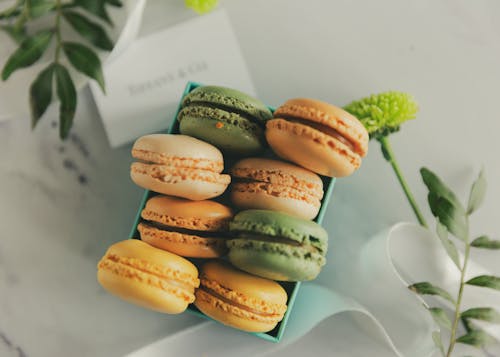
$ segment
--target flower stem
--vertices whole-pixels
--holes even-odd
[[[391,165],[407,198],[420,225],[426,228],[428,227],[426,222],[409,187],[397,162],[396,158],[389,141],[387,136],[377,138],[381,145],[384,156]]]
[[[450,342],[446,356],[446,357],[450,357],[455,345],[456,339],[456,334],[458,325],[460,318],[460,307],[463,293],[465,276],[470,252],[469,235],[467,234],[465,238],[464,261],[461,270],[460,284],[455,308],[454,318],[451,331]],[[467,224],[468,227],[468,221]]]

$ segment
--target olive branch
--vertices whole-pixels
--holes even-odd
[[[462,311],[461,306],[463,294],[466,285],[471,285],[500,290],[500,277],[486,275],[482,275],[466,280],[467,266],[470,258],[471,248],[500,249],[500,241],[491,239],[487,234],[480,236],[471,241],[469,226],[469,218],[481,205],[485,197],[487,185],[483,169],[471,187],[466,209],[452,191],[437,175],[427,168],[421,168],[420,173],[424,183],[428,189],[428,203],[431,211],[436,220],[436,234],[448,256],[460,272],[460,280],[455,299],[448,291],[428,282],[420,282],[410,285],[409,289],[421,295],[433,295],[445,300],[454,305],[451,319],[443,308],[426,306],[433,318],[441,329],[450,331],[450,338],[445,349],[440,331],[433,332],[433,340],[443,356],[451,356],[456,343],[466,344],[481,347],[496,340],[493,337],[473,324],[474,319],[500,324],[500,313],[491,307],[477,307]],[[410,119],[414,119],[418,110],[417,104],[412,96],[405,93],[395,92],[385,92],[350,103],[345,109],[360,119],[372,138],[380,142],[384,158],[390,163],[417,219],[422,226],[427,227],[425,220],[399,166],[389,141],[389,135],[399,130],[401,124]],[[464,247],[464,256],[461,260],[455,243],[461,243]],[[457,337],[458,328],[460,320],[464,326],[465,334]]]

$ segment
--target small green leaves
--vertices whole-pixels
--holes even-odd
[[[487,185],[486,179],[484,174],[484,170],[482,169],[479,174],[477,179],[472,185],[469,197],[467,212],[469,215],[479,208],[483,201],[485,196]]]
[[[434,295],[442,297],[442,298],[447,300],[453,304],[455,304],[455,301],[448,292],[441,288],[435,286],[428,282],[420,282],[409,286],[409,289],[419,294],[424,295]]]
[[[77,101],[76,90],[73,82],[69,73],[65,67],[59,64],[54,64],[56,80],[57,94],[60,101],[60,118],[59,133],[61,139],[65,139],[67,136],[71,127],[75,113]]]
[[[500,249],[500,241],[496,240],[491,240],[488,236],[484,235],[477,238],[473,241],[472,240],[471,246],[479,248],[491,249],[493,250]]]
[[[413,97],[410,94],[393,91],[372,95],[350,103],[344,109],[358,118],[366,128],[371,138],[379,139],[399,130],[401,124],[410,119],[414,119],[418,110],[418,105]]]
[[[42,71],[39,74],[30,87],[30,101],[31,117],[32,121],[31,124],[33,129],[36,125],[41,116],[44,114],[52,99],[52,84],[53,80],[54,66],[51,64],[46,68]]]
[[[30,17],[32,18],[36,18],[46,14],[47,13],[55,7],[55,1],[51,0],[30,0],[29,5],[29,9]]]
[[[218,4],[218,0],[185,0],[185,3],[186,7],[190,8],[197,12],[197,13],[202,14],[212,11],[217,5]]]
[[[495,341],[493,337],[483,331],[478,329],[475,329],[456,339],[456,342],[471,345],[477,347],[483,346],[487,344],[491,343]]]
[[[460,268],[461,270],[460,263],[458,252],[454,244],[448,237],[448,232],[445,226],[439,222],[438,218],[437,223],[436,232],[440,240],[448,255],[452,260],[456,266],[460,271]]]
[[[112,42],[103,28],[98,24],[89,20],[83,16],[73,11],[64,11],[63,15],[66,20],[80,35],[86,39],[95,46],[104,50],[110,51],[114,47]]]
[[[460,314],[462,318],[470,319],[474,319],[481,320],[493,323],[500,323],[500,314],[495,309],[487,307],[481,307],[479,308],[472,308],[465,311]]]
[[[442,308],[434,307],[430,308],[429,309],[429,313],[430,312],[435,322],[442,328],[449,330],[451,330],[452,326],[452,324],[445,312]]]
[[[468,226],[465,211],[455,194],[430,170],[424,167],[420,170],[422,178],[429,191],[428,196],[429,205],[434,216],[438,218],[441,223],[446,226],[447,230],[460,239],[464,241],[466,240],[468,233]]]
[[[75,0],[75,4],[86,11],[100,18],[105,21],[112,26],[111,20],[107,12],[105,7],[106,1],[100,0]]]
[[[53,30],[43,30],[33,36],[26,39],[21,43],[19,48],[10,56],[5,65],[2,72],[2,79],[6,81],[15,70],[29,66],[36,62],[43,54],[49,44],[53,34]]]
[[[97,81],[101,88],[104,93],[105,91],[105,87],[104,78],[102,70],[101,63],[99,57],[89,48],[85,46],[78,43],[72,42],[63,42],[62,47],[66,56],[74,68]]]
[[[433,331],[432,334],[432,338],[434,343],[436,347],[440,350],[441,356],[445,356],[445,353],[441,337],[440,331]]]
[[[473,278],[467,281],[466,284],[471,285],[483,287],[486,287],[497,290],[500,290],[500,278],[498,277],[487,275],[482,275]]]

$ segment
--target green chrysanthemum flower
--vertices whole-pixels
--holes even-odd
[[[379,139],[399,130],[401,124],[410,119],[414,119],[418,110],[418,105],[415,100],[410,94],[393,91],[373,95],[351,103],[343,108],[358,118],[369,132],[371,138]]]
[[[197,13],[202,14],[212,11],[217,5],[218,4],[218,0],[185,0],[185,3],[186,7],[190,8],[197,12]]]

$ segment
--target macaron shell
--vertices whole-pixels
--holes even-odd
[[[232,312],[232,306],[211,295],[206,293],[201,290],[196,290],[196,299],[194,303],[197,308],[206,315],[219,322],[227,326],[249,332],[267,332],[273,329],[279,321],[271,322],[265,322],[254,320],[250,318],[240,317]]]
[[[230,182],[230,176],[215,173],[204,170],[190,169],[179,169],[158,165],[149,165],[141,163],[133,163],[131,167],[131,178],[133,182],[139,186],[152,191],[169,195],[186,198],[192,200],[204,200],[219,196],[225,191]]]
[[[138,226],[138,231],[140,232],[141,240],[157,248],[165,250],[183,257],[206,258],[214,258],[223,256],[227,252],[226,241],[224,237],[218,238],[205,238],[200,236],[162,230],[140,223]]]
[[[274,119],[267,122],[266,138],[273,151],[279,156],[319,174],[330,177],[342,177],[350,175],[360,166],[361,162],[359,155],[349,150],[346,145],[332,137],[324,134],[308,126],[298,123],[289,122],[283,119]]]
[[[209,108],[204,108],[204,111],[208,111],[211,113],[204,113],[200,111],[197,115],[192,112],[192,107],[186,107],[179,114],[179,118],[180,122],[179,129],[181,133],[195,137],[208,142],[216,146],[220,149],[228,154],[245,155],[252,155],[262,151],[265,146],[264,134],[264,130],[256,124],[245,118],[221,110]]]
[[[98,264],[98,270],[97,277],[100,284],[109,292],[125,300],[144,307],[165,313],[174,314],[183,312],[194,299],[194,290],[199,284],[197,268],[190,262],[176,255],[154,248],[139,240],[130,239],[112,245]]]
[[[275,110],[274,115],[275,118],[298,118],[318,123],[334,129],[342,136],[348,140],[353,144],[355,152],[362,156],[367,155],[369,136],[367,131],[359,120],[351,114],[344,110],[331,104],[314,99],[304,98],[296,98],[289,100]]]
[[[182,101],[182,106],[187,106],[193,103],[203,103],[217,105],[228,108],[236,109],[237,111],[245,113],[259,120],[264,121],[272,117],[272,114],[265,104],[253,97],[237,90],[229,88],[217,86],[201,86],[190,92]]]
[[[305,281],[315,279],[320,272],[322,267],[325,263],[325,258],[318,254],[311,254],[303,248],[279,243],[271,243],[259,241],[251,241],[238,239],[228,241],[229,253],[228,257],[232,264],[245,271],[252,274],[269,279],[280,281]]]
[[[132,149],[132,153],[136,152],[138,153],[143,152],[148,153],[163,154],[167,158],[185,158],[193,160],[201,160],[202,166],[198,167],[195,164],[193,167],[205,169],[206,167],[202,164],[210,161],[219,163],[217,172],[221,172],[223,168],[223,157],[221,152],[215,147],[205,142],[189,136],[174,134],[153,134],[139,137],[134,144]],[[161,161],[157,163],[169,163],[169,160]],[[142,160],[147,158],[141,157],[137,157]]]
[[[178,227],[200,231],[218,231],[227,229],[229,221],[233,216],[233,212],[229,207],[217,202],[208,200],[195,201],[169,196],[158,195],[149,199],[141,213],[141,217],[146,220],[152,221],[173,227]]]
[[[231,196],[231,201],[238,207],[245,209],[264,209],[284,212],[300,218],[311,220],[318,214],[320,208],[320,204],[319,200],[312,198],[308,201],[303,199],[293,198],[299,196],[305,196],[304,192],[299,192],[299,195],[290,196],[287,192],[291,190],[286,187],[281,187],[278,185],[273,185],[274,189],[262,189],[259,184],[241,184],[237,183],[232,185]],[[269,184],[264,186],[271,186]]]

